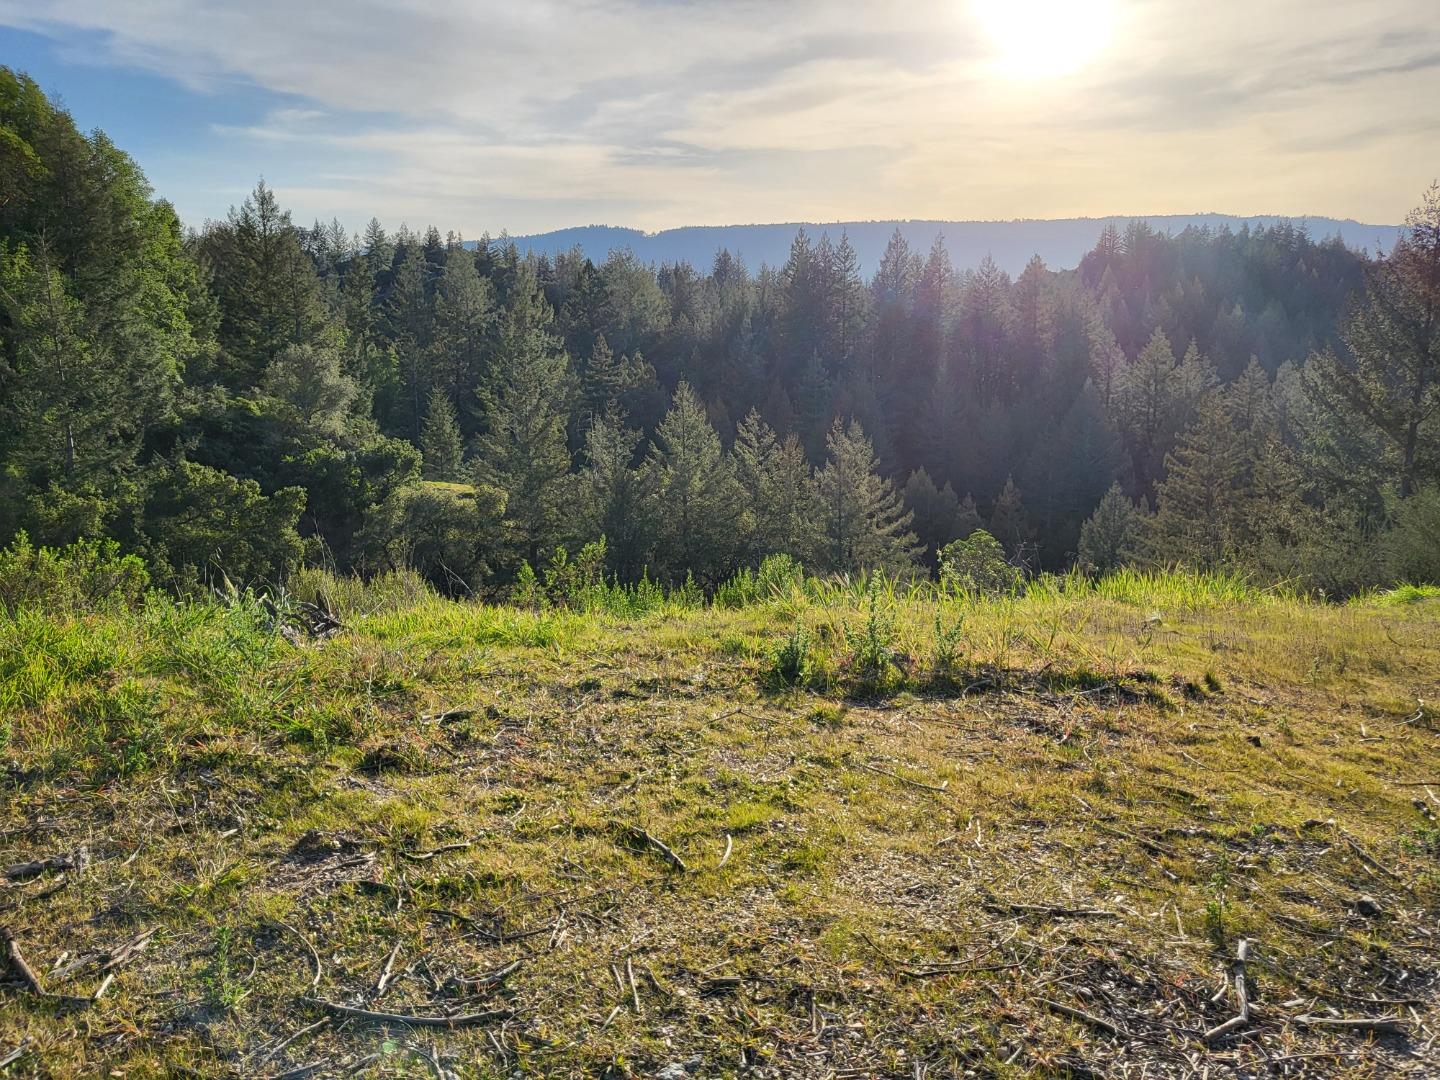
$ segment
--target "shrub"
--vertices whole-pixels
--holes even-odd
[[[977,530],[966,539],[954,541],[941,549],[939,557],[941,584],[948,590],[992,596],[1003,596],[1014,592],[1022,582],[1022,573],[1007,561],[1002,545],[990,534],[983,530]]]
[[[139,606],[149,584],[149,575],[142,560],[134,555],[121,555],[116,541],[81,540],[60,549],[33,546],[23,532],[0,555],[0,609],[13,613],[22,608],[35,608],[53,612],[71,613]]]
[[[851,672],[861,690],[872,692],[888,689],[897,670],[895,648],[896,630],[893,612],[887,607],[881,608],[879,588],[872,582],[867,591],[866,615],[863,623],[853,630],[847,629],[847,639],[853,642],[854,647],[851,659]]]
[[[1397,504],[1391,527],[1381,541],[1383,563],[1388,579],[1400,583],[1417,584],[1440,584],[1440,489],[1428,488]]]
[[[788,554],[773,554],[763,558],[756,576],[756,587],[762,597],[778,599],[790,594],[796,587],[802,585],[805,577],[804,568],[800,562]]]
[[[801,687],[807,684],[812,672],[809,638],[803,627],[796,627],[774,652],[769,674],[769,681],[776,689]]]
[[[942,614],[936,613],[934,627],[934,645],[931,669],[931,681],[937,685],[946,686],[951,684],[959,670],[963,651],[963,639],[964,615],[959,613],[953,623],[946,625]]]

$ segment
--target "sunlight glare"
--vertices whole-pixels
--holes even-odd
[[[993,65],[998,72],[1014,78],[1037,79],[1051,78],[1073,73],[1091,63],[1103,52],[1113,34],[1116,14],[1114,0],[970,0],[975,16],[994,48]]]

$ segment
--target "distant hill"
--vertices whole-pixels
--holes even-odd
[[[915,251],[926,252],[937,235],[943,234],[953,262],[959,268],[974,267],[988,254],[1005,270],[1016,275],[1033,255],[1039,254],[1052,269],[1074,268],[1110,222],[1122,228],[1134,217],[1109,217],[1049,220],[981,221],[892,221],[683,227],[654,233],[614,226],[584,226],[513,238],[520,250],[553,255],[577,246],[598,264],[613,250],[630,248],[643,262],[657,264],[685,261],[707,270],[719,248],[741,255],[751,269],[784,264],[795,232],[802,226],[815,238],[828,231],[833,240],[847,233],[866,274],[873,273],[893,232],[898,228]],[[1286,221],[1305,226],[1315,239],[1337,236],[1354,250],[1388,251],[1401,231],[1399,226],[1362,224],[1352,220],[1271,216],[1242,217],[1218,214],[1143,216],[1157,231],[1174,234],[1192,225],[1215,229],[1269,226]]]

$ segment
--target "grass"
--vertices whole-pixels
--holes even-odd
[[[0,917],[56,999],[0,988],[0,1059],[23,1045],[7,1076],[273,1076],[314,1064],[316,1076],[651,1076],[952,1076],[1177,1075],[1208,1067],[1213,1074],[1375,1076],[1432,1070],[1440,955],[1431,936],[1440,887],[1439,790],[1406,785],[1439,778],[1440,598],[1421,589],[1332,606],[1234,581],[1169,574],[1047,579],[1012,597],[949,596],[880,578],[821,583],[791,575],[735,586],[721,603],[592,593],[586,610],[525,610],[438,599],[401,574],[368,586],[312,574],[291,592],[325,599],[347,626],[331,639],[288,644],[259,602],[183,604],[152,595],[139,608],[0,615],[0,866],[85,852],[78,869],[50,869],[0,887]],[[1198,1036],[1234,1011],[1211,1000],[1240,936],[1255,942],[1249,989],[1262,1010],[1242,1034],[1208,1046]],[[438,1033],[324,1016],[306,997],[404,1014],[512,1010],[513,1019]],[[1403,1017],[1408,1038],[1300,1027],[1290,1017],[1325,1013]],[[104,956],[153,929],[148,946],[107,973]],[[1114,918],[1067,918],[1022,907],[1103,909]],[[1076,1016],[1079,1011],[1126,1030],[1123,1040]],[[476,976],[522,962],[492,987]]]

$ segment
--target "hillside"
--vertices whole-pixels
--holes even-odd
[[[985,221],[865,221],[681,227],[652,233],[620,227],[592,225],[512,238],[521,251],[551,256],[577,248],[598,264],[613,251],[630,249],[643,262],[659,265],[684,262],[707,269],[722,247],[741,257],[754,270],[765,264],[775,269],[786,263],[796,231],[803,227],[815,238],[826,232],[835,240],[844,232],[855,246],[861,272],[873,275],[893,234],[898,230],[913,250],[926,251],[941,236],[957,267],[974,268],[988,255],[1006,272],[1017,276],[1035,254],[1053,268],[1075,268],[1109,225],[1123,230],[1132,220],[1144,221],[1161,234],[1176,235],[1190,227],[1233,231],[1272,227],[1286,223],[1302,226],[1317,240],[1336,236],[1355,251],[1389,251],[1402,231],[1398,226],[1368,224],[1322,217],[1240,216],[1219,214],[1139,215],[1048,220]]]
[[[1435,701],[1440,689],[1438,601],[1412,589],[1334,607],[1254,591],[1230,580],[1124,574],[1098,582],[1048,578],[1007,599],[795,580],[729,591],[730,608],[652,590],[600,590],[543,612],[442,600],[405,575],[361,585],[310,573],[287,596],[194,603],[61,598],[0,618],[2,920],[11,939],[0,1040],[7,1076],[418,1076],[907,1077],[1435,1075],[1440,835]],[[1248,1022],[1226,980],[1243,941]]]

